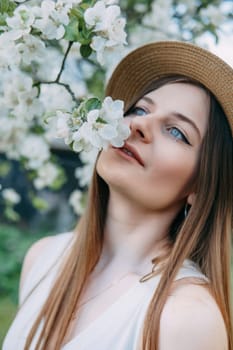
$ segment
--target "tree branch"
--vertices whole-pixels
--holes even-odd
[[[68,91],[71,96],[73,100],[73,101],[77,103],[77,101],[76,97],[74,93],[68,84],[60,82],[60,78],[65,66],[66,60],[73,44],[74,43],[70,41],[67,48],[64,56],[62,62],[60,70],[55,80],[51,81],[38,81],[33,85],[39,87],[41,83],[42,84],[46,84],[49,85],[56,84],[62,86]]]
[[[18,5],[24,4],[24,3],[32,1],[30,0],[24,0],[23,2],[15,1],[14,2]]]
[[[55,80],[53,81],[40,81],[34,84],[34,86],[39,86],[41,84],[45,84],[49,85],[56,84],[62,86],[68,91],[71,96],[73,100],[73,101],[77,103],[78,101],[74,93],[70,87],[69,84],[63,83],[59,81]]]
[[[68,46],[63,59],[61,67],[56,79],[55,78],[55,82],[59,82],[62,72],[63,72],[67,57],[73,44],[73,42],[69,41]]]

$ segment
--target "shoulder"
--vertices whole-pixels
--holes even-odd
[[[52,236],[48,236],[41,239],[35,242],[28,250],[25,256],[21,272],[20,281],[20,290],[24,284],[25,281],[27,276],[39,257],[41,257],[45,251],[51,247],[51,251],[56,246],[67,242],[72,238],[73,234],[74,233],[68,232]]]
[[[221,350],[227,350],[227,334],[222,316],[216,302],[207,288],[203,286],[182,281],[182,283],[177,283],[169,296],[162,312],[160,324],[160,350]]]

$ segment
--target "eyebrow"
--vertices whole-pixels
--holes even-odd
[[[195,122],[194,123],[191,119],[179,112],[178,112],[175,111],[170,114],[177,118],[191,125],[195,130],[201,139],[201,135],[200,131]],[[151,105],[155,106],[155,102],[149,97],[148,96],[144,96],[140,99],[143,100],[145,100],[147,102]]]

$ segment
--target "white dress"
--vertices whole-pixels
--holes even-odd
[[[119,297],[116,301],[82,331],[70,341],[62,347],[62,350],[88,350],[92,349],[99,350],[136,350],[138,345],[139,338],[146,312],[151,299],[160,279],[160,274],[143,283],[137,282],[125,293]],[[37,260],[28,275],[26,279],[20,295],[20,308],[5,338],[2,350],[23,350],[28,333],[33,323],[47,296],[58,271],[61,260],[61,256],[71,245],[73,237],[72,232],[67,234],[57,235],[56,241],[56,245],[49,246]],[[208,280],[191,260],[185,260],[175,279],[176,280],[187,277],[195,277],[203,279],[208,283]],[[38,285],[29,297],[27,297],[30,292],[47,272],[47,276]],[[37,337],[36,336],[30,350],[34,350]]]

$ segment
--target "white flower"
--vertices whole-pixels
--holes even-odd
[[[124,141],[128,138],[130,134],[130,130],[128,126],[121,120],[118,124],[116,129],[117,133],[117,136],[111,139],[111,144],[116,147],[122,147],[124,145]]]
[[[79,215],[83,214],[84,208],[82,203],[83,197],[82,191],[76,190],[72,192],[69,199],[69,202],[73,209],[76,214]]]
[[[65,113],[61,111],[57,111],[56,114],[57,119],[56,122],[56,137],[64,139],[66,144],[68,144],[71,142],[70,137],[70,133],[69,122],[71,118],[71,114],[69,113]]]
[[[17,106],[23,98],[24,95],[25,97],[25,94],[31,93],[33,81],[30,77],[24,74],[19,71],[15,71],[14,73],[13,71],[13,75],[9,74],[9,80],[5,82],[4,95],[4,97],[6,104],[9,108],[13,108]],[[12,84],[12,80],[11,80],[14,76],[14,84]]]
[[[37,97],[38,93],[38,87],[33,87],[33,83],[32,78],[24,74],[19,71],[9,75],[9,81],[5,83],[4,90],[4,102],[6,106],[11,109],[14,115],[31,120],[35,116],[40,116],[43,112],[43,105]],[[12,84],[12,79],[14,79],[14,84]]]
[[[30,134],[32,135],[29,134],[19,147],[19,152],[21,156],[21,157],[26,158],[27,162],[27,168],[32,169],[37,169],[39,168],[49,159],[50,155],[49,147],[45,140],[41,136]]]
[[[38,92],[36,87],[32,88],[32,89],[30,93],[26,93],[21,95],[20,98],[19,102],[20,102],[14,109],[14,113],[18,116],[24,117],[25,119],[30,120],[37,116],[38,117],[43,115],[44,109],[43,105],[39,99],[37,97]]]
[[[126,32],[124,31],[126,20],[120,17],[121,12],[120,7],[116,5],[106,6],[105,1],[97,1],[94,7],[87,9],[84,14],[85,23],[97,34],[93,37],[91,45],[92,49],[97,52],[97,61],[104,65],[104,57],[105,51],[112,50],[119,47],[126,43]]]
[[[149,27],[155,28],[156,30],[165,34],[165,38],[168,37],[176,37],[177,29],[177,27],[173,20],[172,16],[172,12],[171,10],[173,5],[172,0],[157,0],[152,3],[152,11],[144,16],[143,20],[143,24]],[[154,33],[156,31],[153,31],[153,35]]]
[[[69,22],[68,12],[69,10],[69,6],[65,6],[65,7],[57,5],[54,1],[48,0],[44,0],[41,5],[41,8],[39,8],[39,13],[33,27],[40,30],[45,38],[50,40],[54,39],[58,40],[62,38],[65,34],[65,30],[64,25],[67,25]]]
[[[73,132],[72,136],[73,144],[73,148],[77,153],[83,150],[88,151],[92,147],[99,149],[103,148],[105,149],[111,144],[117,147],[123,146],[125,139],[129,137],[130,131],[129,127],[123,122],[123,102],[119,100],[113,101],[111,97],[106,97],[102,105],[102,109],[94,109],[87,113],[86,120],[80,126],[77,131]]]
[[[119,0],[103,0],[105,4],[106,5],[110,5],[119,4]]]
[[[6,116],[2,116],[0,119],[0,152],[5,152],[8,158],[13,159],[17,159],[19,158],[19,154],[18,145],[22,142],[25,137],[25,135],[27,132],[27,124],[19,119],[14,118],[13,116],[10,118]]]
[[[3,189],[1,193],[3,198],[8,202],[9,202],[9,203],[14,205],[19,203],[21,199],[20,195],[13,189],[11,188],[6,188],[4,189]]]
[[[56,179],[59,173],[57,166],[49,162],[44,164],[38,169],[37,176],[37,178],[33,181],[36,188],[36,189],[40,190],[45,187],[48,186],[52,185],[53,183]]]
[[[93,50],[96,51],[97,55],[97,60],[102,66],[105,62],[105,58],[104,57],[106,44],[107,40],[104,38],[98,36],[94,36],[92,40],[91,45],[90,45]]]
[[[89,8],[85,11],[84,16],[85,21],[88,26],[93,27],[97,24],[102,22],[105,14],[105,9],[106,9],[105,5],[103,1],[97,1],[97,2],[94,6],[94,7]]]
[[[37,37],[33,35],[27,34],[29,35],[24,35],[21,42],[16,45],[16,47],[20,55],[21,59],[24,64],[28,65],[33,61],[37,62],[38,61],[42,61],[40,60],[44,59],[46,48],[44,42]]]
[[[206,7],[207,8],[202,8],[200,12],[200,15],[206,23],[211,23],[215,25],[216,26],[220,26],[223,22],[224,24],[225,17],[224,15],[218,7],[211,4]]]
[[[92,146],[93,146],[99,149],[103,148],[107,148],[111,139],[117,137],[117,135],[116,128],[110,124],[105,124],[97,120],[100,116],[100,110],[93,110],[88,113],[87,118],[87,122],[83,124],[82,128],[85,135],[86,140],[88,140]]]
[[[102,106],[102,113],[101,113],[104,117],[105,120],[110,121],[119,119],[124,117],[124,102],[121,100],[114,100],[109,96],[107,96],[104,100]]]
[[[76,168],[75,172],[75,176],[78,180],[80,186],[83,187],[87,186],[90,182],[92,177],[94,166],[98,153],[98,149],[94,148],[87,152],[81,152],[79,156],[84,166]]]
[[[181,0],[179,3],[179,5],[185,5],[185,6],[189,13],[189,16],[191,13],[192,15],[195,10],[196,10],[197,6],[197,1],[195,0]]]
[[[58,0],[57,2],[57,6],[61,7],[68,6],[68,8],[72,8],[73,5],[79,5],[77,4],[81,3],[82,0]]]
[[[100,137],[95,129],[96,125],[92,125],[95,123],[90,123],[85,122],[77,131],[73,133],[72,140],[74,141],[73,143],[73,147],[74,151],[79,152],[84,150],[85,151],[90,151],[93,146],[99,148],[102,146]]]
[[[0,36],[0,69],[8,71],[8,69],[13,67],[17,67],[20,61],[20,54],[19,54],[14,41],[14,35],[12,38],[11,32],[5,32],[7,33],[2,33]]]
[[[117,44],[126,44],[126,33],[124,30],[126,22],[125,19],[121,18],[116,18],[115,21],[111,22],[108,27],[108,36],[109,40],[107,44],[107,47],[115,46]]]
[[[57,85],[53,84],[55,85],[45,85],[41,87],[41,92],[40,99],[44,106],[46,111],[49,112],[53,112],[57,110],[63,110],[67,112],[71,112],[73,107],[74,107],[74,101],[72,101],[72,98],[65,88],[62,86]]]
[[[14,14],[12,17],[7,17],[6,21],[8,25],[14,32],[18,40],[21,36],[30,33],[33,24],[35,19],[35,17],[33,13],[30,8],[24,5],[20,5],[15,9]]]
[[[84,17],[86,22],[88,26],[93,27],[93,31],[100,34],[103,37],[113,42],[112,45],[121,43],[125,43],[126,35],[124,31],[125,19],[119,18],[120,14],[120,7],[115,5],[110,6],[106,7],[103,1],[98,1],[93,8],[90,8],[85,11]]]

